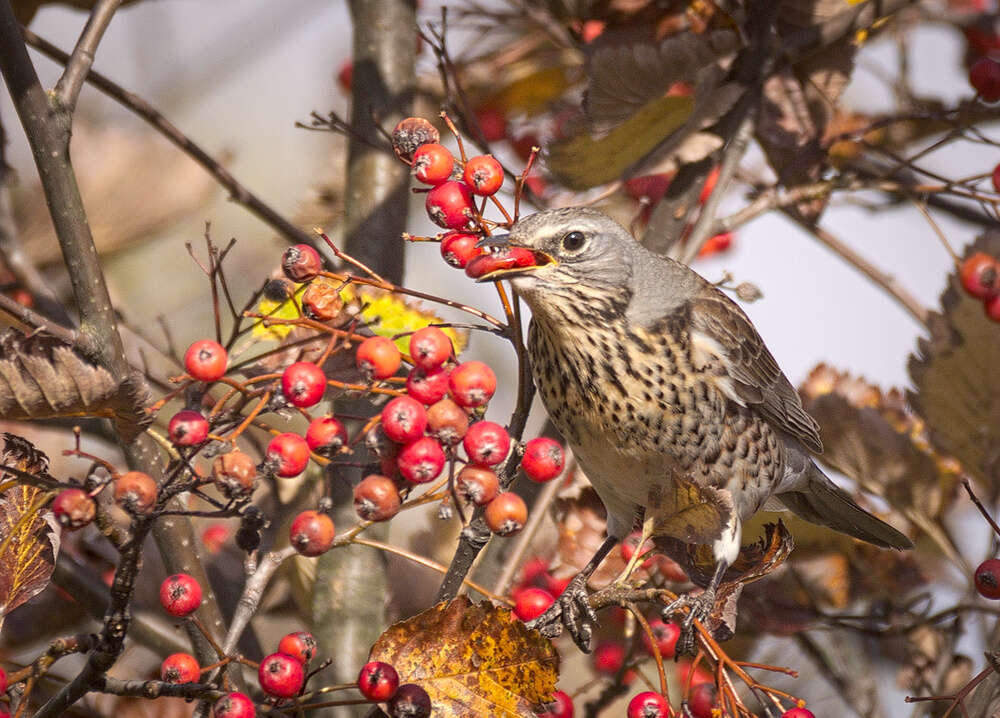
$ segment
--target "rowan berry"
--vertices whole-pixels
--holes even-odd
[[[431,143],[439,143],[440,135],[437,129],[424,118],[410,117],[399,122],[392,131],[392,143],[395,153],[400,157],[408,161],[412,159],[413,155],[417,148],[424,144]]]
[[[442,145],[435,143],[427,143],[417,148],[413,155],[412,171],[416,179],[422,183],[435,186],[447,181],[450,177],[454,168],[454,159],[450,151]]]
[[[964,289],[971,295],[978,298],[987,298],[997,295],[1000,288],[1000,262],[995,258],[983,252],[975,252],[963,261],[960,268],[960,279]]]
[[[290,656],[280,653],[274,653],[264,658],[259,665],[258,676],[259,684],[262,690],[269,695],[279,698],[292,698],[299,693],[303,685],[305,677],[304,667],[301,662]]]
[[[83,527],[92,522],[96,514],[96,505],[94,501],[85,491],[75,488],[63,489],[54,499],[52,505],[53,514],[60,525],[69,530],[75,530]]]
[[[198,682],[200,675],[200,667],[197,661],[192,655],[185,653],[176,653],[167,657],[161,664],[161,679],[168,683],[177,684]]]
[[[322,369],[313,362],[297,362],[290,365],[283,371],[281,381],[283,394],[290,403],[297,407],[304,408],[313,406],[321,400],[325,392],[327,379]]]
[[[529,479],[538,482],[546,482],[556,477],[561,473],[564,463],[564,453],[561,444],[557,441],[548,437],[538,437],[528,441],[525,446],[525,451],[521,461],[521,467]]]
[[[255,708],[253,703],[247,695],[237,692],[232,692],[219,699],[213,706],[213,714],[214,718],[253,718],[256,714]]]
[[[347,442],[348,438],[346,429],[342,422],[331,416],[323,416],[312,420],[307,429],[305,437],[310,450],[319,454],[329,457],[337,453],[343,445]]]
[[[316,557],[329,550],[335,537],[335,528],[332,519],[326,514],[311,510],[307,510],[298,514],[292,521],[289,532],[290,543],[300,555],[311,557]]]
[[[278,652],[293,657],[304,665],[309,663],[316,655],[318,651],[318,644],[315,637],[310,633],[306,631],[297,631],[285,635],[279,642],[278,647]]]
[[[436,439],[425,436],[403,446],[396,458],[396,462],[400,473],[407,481],[418,484],[432,481],[441,473],[445,462],[445,455],[440,443]]]
[[[297,244],[287,248],[283,253],[281,265],[284,273],[290,280],[300,283],[309,281],[316,277],[322,269],[322,259],[318,251],[312,246],[305,244]]]
[[[354,506],[357,513],[362,519],[369,521],[384,521],[390,519],[398,513],[401,503],[401,498],[396,484],[388,477],[377,474],[371,474],[363,479],[354,489]]]
[[[547,591],[541,588],[529,587],[518,592],[515,599],[514,613],[522,622],[527,622],[543,614],[555,601],[554,597]]]
[[[324,281],[314,281],[309,284],[302,295],[301,302],[303,313],[307,318],[319,321],[328,321],[336,318],[343,308],[344,302],[337,287]]]
[[[987,102],[995,102],[1000,99],[1000,64],[988,57],[984,57],[973,63],[969,71],[969,83],[977,92],[980,97]]]
[[[510,448],[510,437],[505,428],[493,422],[487,421],[479,421],[470,426],[463,440],[463,446],[471,462],[483,466],[492,466],[498,464],[506,458]]]
[[[393,666],[387,663],[379,661],[370,661],[361,668],[357,681],[358,689],[369,701],[378,702],[384,702],[390,699],[396,692],[399,687],[399,675]]]
[[[815,718],[815,714],[811,711],[803,707],[794,707],[782,713],[781,718]]]
[[[483,506],[491,502],[496,496],[499,491],[499,482],[496,473],[488,468],[471,465],[467,465],[457,475],[455,481],[455,489],[458,495],[464,499],[471,502],[477,506]]]
[[[1000,599],[1000,559],[992,558],[981,563],[976,570],[974,576],[975,585],[977,590],[983,597],[991,599]]]
[[[476,246],[481,238],[477,235],[465,232],[452,231],[445,234],[440,242],[440,252],[446,263],[455,268],[464,269],[472,259],[485,254],[485,249]]]
[[[201,604],[202,598],[202,590],[198,582],[188,574],[181,573],[169,576],[161,583],[159,596],[162,607],[170,614],[177,617],[185,617],[195,612]]]
[[[389,711],[392,718],[427,718],[431,715],[432,706],[430,698],[426,691],[419,685],[411,683],[400,685],[394,695],[388,702]]]
[[[304,438],[294,433],[286,432],[272,437],[265,450],[266,462],[277,476],[285,478],[295,477],[304,471],[310,458],[309,446]]]
[[[496,193],[502,185],[504,177],[503,166],[491,155],[483,155],[468,159],[464,170],[463,179],[474,194],[481,196],[490,196]]]
[[[184,364],[186,370],[190,376],[199,381],[209,382],[217,380],[225,374],[228,362],[228,356],[224,347],[214,341],[205,339],[197,341],[191,344],[185,353]]]
[[[469,425],[469,419],[467,413],[453,401],[445,398],[437,401],[427,409],[428,421],[427,431],[430,435],[436,438],[445,446],[453,446],[460,442],[467,432]]]
[[[627,718],[666,718],[670,715],[669,710],[669,704],[663,696],[657,693],[650,691],[645,691],[634,696],[630,701],[627,708]]]
[[[137,471],[129,471],[117,477],[114,481],[114,498],[117,504],[130,514],[144,515],[150,513],[154,507],[157,499],[158,491],[155,481],[147,474]]]
[[[451,369],[439,366],[431,369],[425,369],[415,366],[409,373],[406,383],[406,390],[409,395],[421,403],[428,405],[433,404],[444,398],[448,392],[449,380]]]
[[[482,362],[473,360],[461,363],[453,369],[449,377],[449,390],[455,402],[464,407],[477,407],[486,405],[492,397],[496,389],[497,383],[496,375],[490,367]]]
[[[168,426],[168,435],[172,443],[177,446],[192,446],[197,445],[205,441],[209,432],[209,424],[207,420],[200,412],[192,410],[183,410],[176,413],[170,420]]]
[[[444,331],[438,327],[428,326],[416,331],[410,336],[409,345],[409,351],[412,362],[417,366],[428,371],[439,367],[453,355],[452,341]]]
[[[358,368],[369,380],[376,379],[386,379],[394,375],[401,364],[402,356],[399,350],[391,339],[381,336],[374,336],[366,339],[359,344],[356,354],[356,364]]]
[[[427,423],[426,411],[420,402],[408,396],[395,397],[385,405],[381,413],[381,422],[383,430],[389,439],[398,443],[409,443],[423,436]]]
[[[454,181],[447,181],[436,186],[426,194],[425,208],[429,216],[434,223],[446,229],[463,229],[470,225],[474,214],[474,204],[472,194],[468,186],[464,182]]]
[[[622,668],[625,658],[625,649],[622,643],[615,641],[603,641],[596,646],[591,658],[593,669],[599,673],[606,675],[615,675]]]
[[[649,622],[649,627],[662,659],[673,658],[676,652],[676,644],[679,638],[681,631],[680,627],[673,623],[668,623],[658,618]],[[647,633],[643,630],[642,635],[643,642],[648,652],[653,655],[653,643]]]
[[[718,692],[716,686],[710,682],[705,682],[697,685],[692,688],[688,701],[688,706],[694,718],[711,718],[713,709],[718,707],[718,703],[717,696]]]
[[[486,505],[484,512],[484,520],[487,526],[493,533],[505,537],[515,534],[522,529],[527,519],[527,508],[523,500],[515,492],[500,492],[493,500]]]
[[[239,450],[235,450],[217,457],[213,461],[212,470],[214,485],[224,496],[230,499],[236,499],[248,496],[253,492],[256,484],[257,469],[254,460],[247,454]]]

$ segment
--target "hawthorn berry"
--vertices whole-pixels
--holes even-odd
[[[481,196],[490,196],[496,193],[502,185],[504,177],[503,166],[491,155],[483,155],[468,159],[464,170],[463,179],[474,194]]]
[[[716,686],[710,682],[705,682],[697,685],[692,688],[688,701],[688,706],[694,718],[711,718],[713,708],[718,707],[717,695],[718,693]]]
[[[206,527],[201,533],[200,538],[202,544],[210,554],[215,555],[220,553],[230,534],[230,530],[224,523],[213,523]]]
[[[464,269],[471,260],[484,254],[486,250],[476,246],[481,238],[477,235],[466,232],[451,231],[445,234],[440,242],[440,252],[446,263],[455,268]]]
[[[426,405],[434,404],[445,397],[448,391],[448,383],[451,370],[441,366],[428,369],[414,367],[409,373],[406,383],[406,390],[409,396]]]
[[[629,562],[636,551],[639,550],[639,543],[641,539],[641,531],[633,531],[624,538],[619,545],[619,550],[624,561]],[[649,553],[653,546],[652,540],[647,540],[640,549],[649,556],[640,563],[642,568],[647,569],[651,568],[655,561],[652,555]]]
[[[185,353],[184,364],[187,373],[196,380],[206,382],[216,381],[224,375],[228,364],[227,350],[215,341],[205,339],[197,341],[191,344]]]
[[[666,718],[670,715],[669,710],[669,704],[663,696],[657,693],[650,691],[646,691],[636,695],[630,700],[627,710],[627,718]]]
[[[278,647],[278,652],[290,656],[294,658],[304,665],[309,663],[316,655],[318,651],[318,644],[314,636],[310,633],[306,631],[297,631],[285,635],[279,642]]]
[[[271,696],[279,698],[292,698],[299,693],[303,685],[305,677],[304,667],[301,662],[290,656],[280,653],[274,653],[264,658],[259,665],[258,676],[259,685],[264,692]]]
[[[811,711],[801,706],[796,706],[782,713],[781,718],[815,718],[815,714]]]
[[[432,706],[430,698],[426,691],[417,684],[411,683],[400,685],[388,703],[389,711],[391,718],[427,718],[431,715]]]
[[[232,692],[220,698],[213,706],[213,714],[214,718],[253,718],[256,714],[255,708],[253,703],[249,697],[242,693],[236,692]]]
[[[0,666],[0,694],[6,693],[8,682],[7,675],[3,668]]]
[[[209,422],[200,412],[192,410],[183,410],[176,413],[170,420],[168,426],[168,435],[172,443],[177,446],[192,446],[197,445],[205,441],[209,432]]]
[[[54,499],[52,505],[53,514],[60,525],[69,530],[75,530],[83,527],[92,522],[96,514],[96,505],[94,501],[85,491],[75,488],[63,489]]]
[[[202,590],[197,580],[188,574],[181,573],[168,576],[161,584],[159,594],[161,604],[166,612],[176,617],[185,617],[195,612],[199,607],[202,601]]]
[[[995,102],[1000,99],[1000,64],[988,57],[984,57],[973,63],[969,70],[969,83],[977,92],[980,97],[987,102]]]
[[[454,168],[454,159],[450,151],[442,145],[435,143],[426,143],[417,148],[413,154],[413,161],[412,170],[416,179],[422,183],[435,186],[447,181],[450,177]]]
[[[483,135],[483,139],[488,143],[497,142],[506,138],[507,134],[507,123],[505,115],[500,109],[491,105],[483,105],[476,108],[474,111],[476,122]]]
[[[574,714],[574,706],[572,700],[568,694],[561,690],[557,690],[553,692],[552,700],[548,705],[548,709],[543,711],[536,710],[537,718],[573,718]]]
[[[214,458],[212,469],[213,480],[216,487],[223,495],[230,499],[242,498],[251,494],[255,488],[257,472],[256,464],[250,456],[239,450],[234,450]]]
[[[1000,163],[994,169],[991,176],[992,182],[993,187],[995,192],[1000,193]]]
[[[446,229],[464,229],[471,223],[475,207],[470,189],[464,182],[454,181],[446,181],[436,186],[426,194],[425,208],[429,216],[434,223]]]
[[[390,519],[398,513],[401,503],[401,497],[394,481],[384,475],[372,474],[363,479],[354,489],[354,506],[357,513],[362,519],[369,521],[384,521]]]
[[[409,345],[409,351],[412,362],[417,366],[426,370],[431,370],[439,367],[453,355],[452,341],[444,331],[437,327],[429,326],[416,331],[410,336]]]
[[[148,514],[154,507],[157,499],[158,491],[155,481],[147,474],[137,471],[129,471],[115,478],[113,494],[115,502],[129,513],[141,515]]]
[[[313,362],[297,362],[290,365],[283,371],[281,381],[283,394],[292,405],[302,408],[314,406],[322,399],[326,388],[326,376],[322,369]]]
[[[396,462],[400,473],[407,481],[417,484],[429,482],[436,478],[442,471],[445,461],[445,455],[441,444],[434,438],[424,436],[402,447],[396,458]]]
[[[438,131],[430,122],[423,118],[409,117],[399,122],[392,131],[392,144],[396,155],[408,161],[411,160],[417,148],[424,144],[433,143],[439,143],[440,135]]]
[[[399,350],[390,338],[382,336],[374,336],[366,339],[359,344],[356,354],[356,366],[369,380],[376,379],[386,379],[394,375],[401,364],[402,356]]]
[[[510,449],[510,437],[505,428],[493,422],[487,421],[479,421],[470,426],[463,440],[463,446],[471,462],[481,466],[493,466],[503,461]]]
[[[469,423],[468,415],[463,409],[450,399],[441,399],[429,407],[427,411],[428,419],[428,425],[427,430],[430,435],[436,438],[443,444],[447,446],[453,446],[463,439],[468,429]]]
[[[346,429],[342,422],[331,416],[324,416],[312,420],[307,429],[305,437],[308,447],[314,452],[329,457],[337,453],[347,441],[348,437]]]
[[[306,244],[297,244],[287,248],[283,253],[281,265],[284,273],[290,280],[300,283],[309,281],[316,277],[322,269],[322,258],[316,249]]]
[[[525,451],[521,461],[521,466],[528,478],[536,482],[546,482],[557,477],[561,473],[564,463],[564,454],[561,444],[557,441],[548,437],[538,437],[528,441],[525,446]]]
[[[708,174],[698,199],[699,204],[705,204],[713,192],[717,183],[720,172],[720,166],[717,165],[712,168]]]
[[[729,249],[732,244],[733,236],[733,232],[724,232],[708,238],[699,250],[697,256],[700,258],[705,258]]]
[[[496,375],[488,365],[480,361],[472,360],[460,364],[453,369],[449,377],[449,390],[454,401],[461,406],[468,408],[486,405],[492,397],[496,389],[497,383]]]
[[[992,558],[981,563],[975,571],[974,578],[976,588],[980,595],[986,598],[993,599],[1000,599],[1000,559]]]
[[[366,699],[375,702],[384,702],[390,699],[396,692],[399,687],[399,675],[393,666],[387,663],[379,661],[370,661],[361,668],[358,676],[357,683],[359,690]]]
[[[316,557],[329,550],[335,537],[335,528],[332,519],[326,514],[311,510],[307,510],[298,514],[292,521],[289,532],[290,543],[300,555],[311,557]]]
[[[997,296],[990,297],[984,300],[984,310],[989,318],[994,321],[1000,322],[1000,294],[995,295]]]
[[[297,434],[286,432],[272,437],[265,450],[266,462],[274,467],[275,473],[280,477],[288,478],[298,476],[306,467],[309,460],[309,447],[305,439]]]
[[[547,591],[541,588],[529,587],[518,592],[515,600],[514,613],[522,622],[527,622],[543,614],[555,601],[554,597]]]
[[[964,289],[971,295],[978,298],[988,298],[1000,294],[1000,261],[984,252],[976,252],[965,259],[960,268],[960,279]]]
[[[657,569],[662,576],[668,581],[676,583],[685,583],[690,580],[685,571],[677,562],[661,554],[657,554],[654,558]]]
[[[343,308],[344,302],[337,287],[331,283],[320,281],[315,281],[310,283],[301,296],[301,302],[303,313],[307,318],[322,321],[328,321],[336,318]]]
[[[693,662],[689,660],[678,662],[677,669],[677,677],[678,683],[683,687],[687,687],[689,680],[691,686],[696,686],[705,683],[712,683],[713,679],[711,675],[701,667],[696,668],[692,673]]]
[[[192,655],[185,653],[176,653],[167,657],[161,664],[161,679],[166,682],[175,684],[186,683],[197,683],[200,676],[200,667],[197,661]]]
[[[478,506],[483,506],[491,502],[496,496],[499,491],[499,482],[496,473],[490,469],[473,465],[466,465],[457,475],[455,481],[455,490],[460,497]]]
[[[668,623],[659,618],[649,621],[649,627],[662,659],[673,658],[676,652],[676,644],[681,632],[680,627],[673,623]],[[649,635],[643,630],[642,635],[644,645],[649,653],[653,654],[652,642]]]
[[[625,649],[623,644],[617,641],[602,641],[595,648],[591,658],[593,668],[597,672],[606,675],[614,675],[622,668],[625,658]]]
[[[486,505],[484,513],[484,520],[488,528],[495,534],[505,537],[513,535],[522,529],[527,519],[527,508],[520,496],[513,492],[500,492],[493,500]]]
[[[509,247],[504,249],[479,256],[471,260],[465,268],[466,275],[474,279],[478,279],[493,271],[512,268],[533,266],[537,264],[536,254],[531,250],[519,247]]]
[[[350,94],[352,90],[353,78],[353,62],[348,58],[341,66],[337,74],[337,81],[338,85],[345,93]]]
[[[420,402],[408,396],[394,397],[384,407],[381,413],[381,422],[383,430],[389,439],[398,443],[409,443],[423,436],[427,423],[426,411]]]

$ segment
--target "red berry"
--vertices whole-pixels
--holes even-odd
[[[175,684],[186,683],[197,683],[200,676],[200,667],[197,661],[192,655],[185,653],[176,653],[167,657],[161,664],[161,679],[166,682]]]
[[[662,659],[669,659],[674,657],[676,650],[676,644],[681,632],[680,627],[673,623],[667,623],[660,619],[655,619],[649,622],[649,626]],[[653,654],[652,645],[649,635],[643,630],[642,637],[647,650],[651,655]]]
[[[450,151],[442,145],[434,143],[422,144],[414,153],[412,171],[417,180],[425,184],[438,185],[448,180],[454,168],[454,159]]]
[[[693,662],[689,660],[678,662],[677,669],[677,674],[678,682],[682,687],[686,687],[690,678],[690,686],[696,686],[703,683],[712,683],[714,678],[700,666],[692,673]]]
[[[717,696],[718,692],[716,686],[710,682],[705,682],[697,685],[692,688],[688,701],[688,705],[694,718],[711,718],[712,709],[718,707]]]
[[[196,611],[202,602],[202,590],[197,581],[190,575],[181,573],[167,577],[161,584],[159,595],[162,607],[170,614],[177,617],[185,617]]]
[[[253,718],[256,714],[254,705],[250,698],[243,693],[233,692],[220,698],[213,706],[213,714],[214,718]]]
[[[484,155],[470,158],[466,164],[463,177],[464,181],[476,195],[487,196],[495,194],[503,184],[504,174],[502,165],[491,155]]]
[[[323,397],[326,387],[326,377],[322,369],[312,362],[296,362],[287,367],[282,374],[282,391],[287,400],[295,406],[303,408],[310,407],[318,403]]]
[[[96,503],[84,490],[73,488],[62,490],[57,496],[52,503],[53,514],[60,525],[69,530],[75,530],[87,525],[96,517]]]
[[[1000,163],[994,169],[992,173],[992,184],[995,192],[1000,193]]]
[[[353,62],[350,60],[345,60],[337,74],[337,82],[341,89],[346,93],[350,93],[352,89],[353,73]]]
[[[717,164],[709,173],[706,179],[698,200],[700,204],[705,204],[714,191],[720,172],[720,168]]]
[[[456,181],[447,181],[434,187],[427,195],[425,206],[427,213],[436,224],[447,229],[463,229],[471,224],[474,213],[474,205],[471,191],[465,183]]]
[[[417,366],[426,370],[431,370],[439,367],[453,355],[452,341],[444,331],[437,327],[428,326],[417,331],[412,334],[409,341],[409,351],[412,362]]]
[[[496,375],[490,367],[482,362],[473,360],[461,363],[453,369],[449,377],[449,389],[455,402],[464,407],[479,407],[487,404],[492,397],[496,389],[497,383]]]
[[[507,127],[506,118],[503,112],[495,107],[487,105],[478,107],[474,111],[476,121],[482,133],[483,137],[487,143],[497,142],[503,139],[507,136]]]
[[[997,259],[983,252],[975,252],[963,261],[960,270],[960,280],[965,290],[971,295],[978,298],[988,298],[1000,294],[1000,263]]]
[[[699,250],[697,256],[700,258],[705,258],[724,251],[730,248],[733,240],[733,234],[730,232],[725,232],[711,237],[705,242]]]
[[[335,529],[333,521],[328,515],[312,510],[300,512],[291,523],[289,534],[290,542],[297,552],[304,556],[311,557],[319,556],[329,550],[335,537]]]
[[[287,248],[284,252],[282,258],[282,268],[286,276],[294,282],[305,282],[314,279],[322,269],[322,258],[316,249],[306,244],[297,244]]]
[[[239,450],[235,450],[219,456],[214,460],[212,469],[214,485],[226,497],[232,499],[240,498],[250,495],[255,487],[257,472],[256,464],[250,456]]]
[[[298,476],[306,467],[309,460],[309,446],[304,438],[294,433],[286,432],[273,437],[268,444],[265,451],[266,461],[279,477],[288,478]]]
[[[976,570],[974,577],[976,589],[983,597],[993,599],[1000,599],[1000,559],[993,558],[982,562]]]
[[[303,664],[308,664],[316,655],[318,651],[318,645],[314,636],[310,633],[306,631],[297,631],[286,635],[280,640],[278,647],[278,652],[290,656]]]
[[[815,714],[811,711],[803,707],[794,707],[782,713],[781,718],[815,718]]]
[[[650,205],[656,205],[666,193],[675,174],[671,172],[646,175],[632,178],[625,181],[624,186],[625,192],[635,200],[645,200]]]
[[[394,398],[387,403],[381,413],[381,420],[383,431],[389,439],[398,443],[408,443],[414,441],[422,436],[427,425],[427,418],[426,411],[420,402],[408,396]]]
[[[402,355],[391,338],[380,336],[366,338],[358,347],[356,357],[356,363],[359,370],[370,379],[385,379],[394,375],[401,365]]]
[[[451,369],[439,366],[431,369],[416,367],[410,371],[406,383],[406,390],[409,395],[423,404],[433,404],[444,398],[448,391],[448,386]]]
[[[209,424],[207,420],[200,412],[191,410],[183,410],[176,413],[170,420],[168,427],[168,434],[172,443],[177,446],[193,446],[201,443],[206,440],[209,430]]]
[[[597,645],[591,657],[593,668],[599,673],[606,675],[614,675],[622,668],[625,657],[625,650],[622,643],[615,641],[603,641]]]
[[[557,477],[561,473],[564,463],[564,454],[561,444],[556,440],[546,437],[537,437],[527,442],[525,446],[525,452],[521,460],[521,466],[528,478],[537,482],[545,482]]]
[[[396,693],[399,686],[399,675],[393,666],[387,663],[378,661],[371,661],[363,666],[359,673],[357,681],[359,690],[366,699],[375,702],[384,702],[390,699]]]
[[[497,475],[491,469],[467,464],[458,474],[455,480],[455,489],[458,495],[478,506],[486,505],[494,499],[499,491],[499,483]]]
[[[627,718],[666,718],[670,715],[669,710],[669,704],[662,695],[651,691],[645,691],[634,696],[628,704],[627,713]]]
[[[310,283],[301,296],[301,303],[303,314],[308,318],[320,321],[329,321],[337,317],[343,308],[344,302],[336,285],[326,282],[315,281]]]
[[[423,437],[404,446],[400,451],[397,457],[397,464],[400,474],[409,482],[418,484],[432,481],[441,473],[445,462],[445,455],[440,443],[432,437]]]
[[[208,382],[214,381],[224,376],[228,363],[228,357],[225,348],[213,340],[200,340],[191,344],[185,354],[184,365],[187,372],[196,380]]]
[[[323,416],[310,421],[305,437],[307,444],[312,451],[328,457],[336,454],[339,450],[348,440],[347,432],[342,422],[331,416]]]
[[[527,519],[527,508],[520,496],[512,492],[500,492],[491,502],[486,505],[484,513],[484,520],[487,526],[493,533],[505,537],[513,535],[522,529]]]
[[[1000,99],[1000,64],[990,58],[981,58],[971,65],[969,72],[969,83],[977,92],[982,99],[988,102],[994,102]]]
[[[503,269],[537,266],[539,262],[538,256],[534,251],[519,247],[511,247],[480,256],[471,260],[465,268],[466,275],[471,278],[478,279],[492,272]]]
[[[261,689],[269,695],[280,698],[292,698],[299,693],[303,685],[305,676],[303,664],[294,658],[280,653],[275,653],[266,657],[261,661],[258,672],[258,678]]]
[[[220,553],[225,543],[229,538],[230,534],[230,530],[224,523],[213,523],[206,527],[202,532],[200,538],[203,546],[213,555]]]
[[[0,694],[5,693],[7,689],[8,681],[6,673],[1,667],[0,670]]]
[[[441,241],[440,248],[441,255],[450,266],[457,268],[464,269],[471,260],[486,253],[484,249],[476,246],[480,240],[480,236],[464,232],[453,231],[445,234]]]
[[[401,497],[394,481],[384,475],[373,474],[364,478],[354,489],[354,506],[357,513],[362,519],[370,521],[384,521],[390,519],[398,513],[401,503]]]
[[[443,445],[452,446],[462,440],[468,430],[469,424],[468,416],[465,411],[450,399],[441,399],[428,408],[428,433],[439,440]]]
[[[641,538],[641,531],[633,531],[624,539],[620,543],[619,548],[622,557],[624,561],[629,562],[635,552],[639,547],[639,542]],[[641,567],[645,569],[651,568],[656,561],[649,552],[653,548],[653,544],[652,540],[647,540],[641,550],[647,557],[641,562]]]
[[[438,130],[424,118],[410,117],[402,120],[394,127],[392,134],[392,142],[393,148],[397,155],[406,160],[411,160],[416,149],[423,144],[439,142],[440,138]]]
[[[546,711],[537,713],[538,718],[573,718],[574,714],[574,708],[572,700],[569,695],[562,691],[558,690],[553,693],[551,708]]]
[[[121,475],[114,480],[114,500],[129,513],[143,515],[150,513],[154,507],[157,499],[158,490],[155,481],[147,474],[137,471],[130,471]]]
[[[394,718],[427,718],[431,715],[432,705],[429,696],[425,690],[419,685],[413,683],[400,685],[388,704],[390,716]]]
[[[998,295],[984,299],[984,310],[989,318],[994,321],[1000,322],[1000,293]]]
[[[480,421],[470,426],[463,440],[463,446],[471,462],[483,466],[492,466],[504,461],[510,449],[510,440],[509,435],[505,428],[493,422],[485,421]]]
[[[515,602],[514,613],[521,621],[527,622],[541,615],[553,604],[555,599],[549,592],[539,588],[530,587],[518,592]]]

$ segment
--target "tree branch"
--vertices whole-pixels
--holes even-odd
[[[55,102],[72,116],[83,83],[92,66],[98,45],[114,14],[123,0],[99,0],[94,6],[63,73],[57,82],[54,90]]]

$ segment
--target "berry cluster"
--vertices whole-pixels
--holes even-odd
[[[966,258],[961,264],[959,273],[962,286],[969,295],[982,300],[985,311],[988,317],[994,321],[1000,321],[1000,260],[983,252],[975,252]]]

